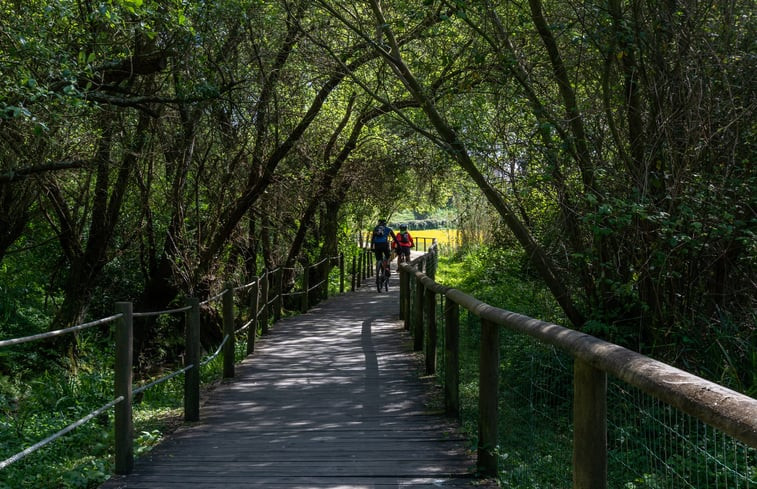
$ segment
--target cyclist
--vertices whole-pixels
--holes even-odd
[[[400,227],[400,231],[395,238],[393,244],[396,244],[396,250],[398,257],[398,264],[402,262],[409,262],[411,248],[414,246],[413,238],[407,230],[407,225],[403,224]]]
[[[390,247],[389,238],[396,240],[396,236],[393,230],[389,227],[387,225],[386,219],[381,218],[378,222],[378,224],[373,230],[371,242],[371,248],[375,254],[377,264],[384,260],[388,260],[390,256]]]

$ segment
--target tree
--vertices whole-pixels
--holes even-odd
[[[646,351],[692,334],[671,332],[671,321],[716,334],[692,325],[719,321],[724,307],[747,322],[752,302],[743,292],[754,289],[746,278],[754,269],[754,250],[742,246],[754,232],[751,197],[755,183],[753,171],[743,165],[753,150],[753,135],[742,121],[755,102],[732,89],[745,86],[746,23],[726,35],[727,25],[749,6],[744,2],[708,8],[692,4],[662,5],[655,1],[611,2],[604,6],[530,0],[525,4],[481,2],[426,2],[423,13],[399,3],[372,1],[369,9],[335,2],[319,2],[329,14],[374,48],[404,87],[421,106],[428,121],[415,126],[457,161],[511,229],[572,322],[589,330]],[[411,44],[401,45],[393,37],[411,27],[419,15],[436,15],[440,22],[430,25]],[[457,90],[443,90],[442,74],[459,73]],[[735,213],[720,207],[712,192],[721,193]],[[722,282],[723,276],[738,277],[736,287]],[[724,288],[732,291],[730,307],[725,305]],[[393,93],[397,88],[388,84],[381,89]]]

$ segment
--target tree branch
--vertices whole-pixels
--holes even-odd
[[[36,174],[79,168],[87,166],[92,162],[86,160],[73,160],[69,161],[63,161],[47,163],[39,166],[19,169],[10,169],[0,175],[0,183],[9,183],[15,181],[22,180]]]

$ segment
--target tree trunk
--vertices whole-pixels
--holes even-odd
[[[541,247],[535,241],[528,230],[518,218],[517,215],[478,169],[470,157],[465,146],[455,132],[436,109],[431,99],[425,94],[423,89],[403,61],[398,45],[381,10],[377,0],[370,0],[377,21],[377,25],[381,26],[392,52],[378,50],[411,94],[415,98],[445,144],[445,149],[470,176],[501,216],[523,247],[568,318],[577,327],[581,327],[585,319],[573,303],[566,287],[558,277],[552,264]]]

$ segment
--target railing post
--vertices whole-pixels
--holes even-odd
[[[363,249],[363,269],[362,276],[364,283],[369,277],[369,263],[368,263],[370,255],[369,256],[369,251],[365,249]]]
[[[436,313],[436,293],[432,290],[428,288],[425,292],[425,305],[426,313],[427,333],[425,353],[425,358],[426,374],[429,375],[436,373],[436,350],[437,336]]]
[[[228,338],[223,348],[223,378],[234,378],[235,344],[234,319],[234,291],[232,286],[228,285],[223,294],[222,299],[223,335]]]
[[[320,299],[325,301],[328,297],[328,290],[329,284],[328,282],[330,266],[329,259],[327,258],[322,260],[320,267],[319,273],[321,278]]]
[[[307,312],[309,308],[309,284],[310,264],[306,263],[303,270],[303,293],[301,301],[301,308],[303,313]]]
[[[400,289],[399,312],[399,319],[404,321],[406,325],[405,304],[405,296],[407,292],[406,289],[407,285],[406,282],[406,278],[407,274],[401,266],[398,266],[398,270]]]
[[[351,290],[353,293],[356,289],[356,279],[357,281],[356,272],[356,258],[353,254],[352,260],[351,277]]]
[[[445,353],[444,357],[445,367],[444,371],[445,375],[444,389],[445,393],[445,406],[447,414],[459,418],[460,414],[459,387],[459,305],[453,301],[447,299],[445,302]]]
[[[477,464],[478,469],[484,476],[493,477],[497,475],[497,456],[495,452],[497,444],[497,417],[499,350],[499,327],[494,323],[482,318],[481,325],[479,387],[479,434]]]
[[[356,277],[357,283],[357,288],[360,288],[362,283],[363,264],[364,254],[362,250],[362,249],[358,252],[357,259],[357,273]]]
[[[340,272],[340,294],[343,294],[345,291],[345,272],[344,253],[340,253],[338,258],[339,262]]]
[[[424,326],[423,322],[424,316],[424,287],[420,279],[416,277],[415,302],[413,324],[413,335],[414,339],[413,346],[414,351],[419,351],[423,349],[424,333]]]
[[[194,366],[184,373],[184,420],[188,422],[198,421],[200,416],[200,317],[199,302],[197,298],[191,297],[186,297],[186,304],[191,308],[186,312],[185,319],[185,347],[186,351],[184,361],[185,367],[190,365]]]
[[[259,307],[259,278],[256,277],[250,292],[250,311],[251,315],[250,324],[247,334],[247,343],[246,350],[248,356],[254,352],[257,333],[257,318]]]
[[[411,323],[412,322],[411,315],[411,272],[406,272],[400,277],[404,284],[404,295],[401,295],[400,301],[401,300],[404,313],[404,328],[406,331],[410,331]]]
[[[115,306],[116,313],[122,315],[115,323],[115,341],[116,345],[115,360],[115,382],[114,389],[116,397],[123,396],[123,400],[115,405],[114,423],[115,427],[115,473],[120,474],[127,474],[131,472],[134,464],[133,443],[132,388],[133,327],[133,308],[131,302],[117,302]]]
[[[269,277],[270,275],[268,270],[264,268],[263,276],[261,296],[262,305],[261,314],[262,312],[261,325],[261,334],[269,334],[269,308],[268,304],[269,288]]]
[[[273,319],[274,323],[278,322],[281,317],[282,306],[283,278],[283,269],[279,266],[274,273],[275,295],[274,304]]]
[[[436,277],[436,270],[438,266],[438,247],[434,247],[435,241],[435,237],[432,242],[432,246],[430,254],[430,262],[426,268],[426,273],[433,281]]]
[[[607,489],[607,404],[606,400],[607,380],[607,374],[576,358],[574,362],[574,398],[573,407],[574,411],[573,470],[573,489]]]

